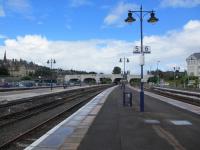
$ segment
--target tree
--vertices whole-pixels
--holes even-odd
[[[109,78],[102,78],[100,80],[102,85],[103,84],[111,84],[112,82],[113,81]]]
[[[154,77],[150,77],[148,80],[148,82],[157,83],[158,79],[157,76],[152,76]]]
[[[35,76],[38,77],[38,76],[47,77],[51,76],[51,69],[47,67],[41,67],[37,68],[37,70],[35,72]]]
[[[117,66],[115,66],[112,72],[112,74],[121,74],[121,68]]]
[[[92,71],[87,74],[98,74],[96,72]]]
[[[20,79],[22,80],[31,80],[31,77],[29,76],[25,76]]]
[[[5,75],[5,76],[9,75],[9,71],[8,70],[5,66],[1,66],[0,69],[0,75]]]

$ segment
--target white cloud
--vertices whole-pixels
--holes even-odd
[[[93,3],[89,0],[70,0],[70,6],[73,7],[79,7],[85,5],[90,5]]]
[[[188,56],[195,52],[200,52],[200,41],[199,37],[200,33],[200,20],[191,20],[185,25],[181,31],[176,31],[170,32],[164,36],[157,36],[145,37],[144,41],[147,45],[151,45],[152,49],[152,55],[149,55],[150,60],[160,60],[162,65],[163,65],[163,68],[167,69],[167,67],[168,66],[170,66],[170,64],[176,64],[179,66],[185,66],[186,61],[185,60]],[[168,69],[172,69],[173,68],[168,68]]]
[[[109,72],[118,61],[118,55],[123,52],[124,47],[131,47],[125,41],[111,40],[98,40],[76,41],[49,41],[44,37],[40,35],[27,35],[25,36],[20,36],[15,39],[9,39],[5,40],[5,45],[0,47],[0,55],[4,56],[3,55],[4,50],[6,49],[8,58],[15,58],[19,59],[20,58],[35,62],[40,64],[45,65],[47,59],[51,58],[55,58],[57,61],[56,67],[61,67],[67,69],[71,69],[71,68],[75,69],[91,71],[95,71],[102,72],[102,71]]]
[[[5,3],[6,12],[10,13],[10,12],[18,14],[22,16],[26,19],[32,21],[36,20],[35,15],[34,17],[32,8],[31,4],[31,1],[29,0],[6,0]]]
[[[175,7],[173,8],[180,7],[189,8],[198,6],[199,4],[200,6],[200,0],[162,0],[161,2],[161,6],[164,7]]]
[[[11,10],[18,13],[26,13],[30,12],[32,8],[31,9],[31,5],[29,1],[30,0],[6,0],[8,1],[4,1],[6,2],[6,6]]]
[[[119,40],[112,40],[94,39],[82,41],[49,41],[46,37],[39,35],[28,35],[24,36],[20,36],[15,39],[6,39],[4,45],[0,47],[0,55],[3,59],[3,54],[6,48],[8,58],[20,58],[35,62],[46,66],[47,59],[51,58],[55,58],[57,62],[55,67],[60,67],[66,69],[72,69],[70,68],[81,70],[103,72],[107,73],[111,73],[114,66],[118,66],[123,67],[123,65],[119,63],[119,58],[124,56],[130,58],[130,62],[127,66],[127,69],[134,73],[140,73],[139,58],[138,54],[133,56],[132,52],[134,46],[139,44],[139,41],[130,42]],[[145,56],[146,59],[145,70],[156,69],[156,62],[160,60],[159,68],[166,70],[172,70],[172,66],[176,64],[182,68],[185,67],[185,59],[191,54],[195,52],[200,52],[200,20],[190,20],[187,24],[183,26],[182,30],[177,31],[169,32],[162,36],[157,36],[153,35],[144,37],[144,45],[150,45],[152,53]]]
[[[200,28],[199,27],[199,21],[197,20],[192,20],[190,21],[184,26],[184,30],[188,30],[188,31],[196,29]]]
[[[113,25],[118,27],[122,27],[124,24],[124,20],[127,16],[128,10],[138,9],[137,8],[139,7],[135,4],[131,3],[126,3],[122,1],[120,2],[114,7],[110,10],[109,14],[105,17],[104,22],[104,26],[108,26]]]

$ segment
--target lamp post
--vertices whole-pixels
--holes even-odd
[[[123,82],[122,83],[123,91],[125,91],[125,81],[127,78],[126,77],[125,64],[128,63],[129,63],[129,59],[124,57],[125,58],[120,58],[119,62],[122,63],[123,61],[124,65],[124,66],[123,70],[124,68],[123,75]]]
[[[51,71],[51,91],[53,88],[52,82],[54,81],[52,81],[53,79],[52,66],[52,65],[56,63],[55,59],[50,58],[52,59],[48,60],[47,59],[47,64],[50,64],[51,69],[50,67]]]
[[[160,61],[157,61],[157,85],[159,85],[160,81],[158,80],[160,80],[159,76],[159,72],[158,68]]]
[[[127,63],[129,63],[129,59],[124,57],[125,58],[120,58],[119,62],[122,63],[123,61],[124,65],[124,69],[123,76],[124,80],[126,80],[126,76],[125,65]]]
[[[158,18],[155,17],[155,11],[151,10],[153,11],[147,11],[142,9],[142,5],[140,8],[140,10],[135,11],[131,11],[131,9],[128,13],[128,16],[126,20],[125,18],[125,22],[130,23],[134,22],[137,19],[133,18],[132,13],[134,13],[139,17],[140,21],[140,26],[141,44],[140,42],[141,50],[140,52],[141,56],[141,82],[140,99],[140,111],[143,112],[144,112],[144,96],[143,79],[143,73],[144,59],[144,55],[145,51],[143,49],[143,19],[146,14],[150,14],[150,18],[147,21],[150,23],[154,23],[158,21]]]
[[[179,71],[180,69],[180,67],[175,66],[174,68],[173,66],[174,72],[174,87],[178,86],[177,85],[175,80],[176,80],[177,77],[178,79],[178,76],[176,76],[176,71]]]

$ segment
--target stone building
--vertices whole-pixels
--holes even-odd
[[[24,60],[20,59],[21,60],[13,59],[7,59],[6,52],[5,50],[4,56],[2,61],[0,61],[0,65],[5,67],[5,69],[6,67],[8,71],[10,75],[10,76],[17,77],[22,77],[26,76],[30,74],[34,74],[36,69],[37,69],[37,65],[33,64],[35,63],[30,62],[30,63]]]

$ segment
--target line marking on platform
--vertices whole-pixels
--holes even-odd
[[[143,121],[146,123],[149,124],[160,124],[160,121],[158,120],[147,119]]]
[[[186,120],[171,120],[169,121],[175,125],[192,125],[192,123]]]

